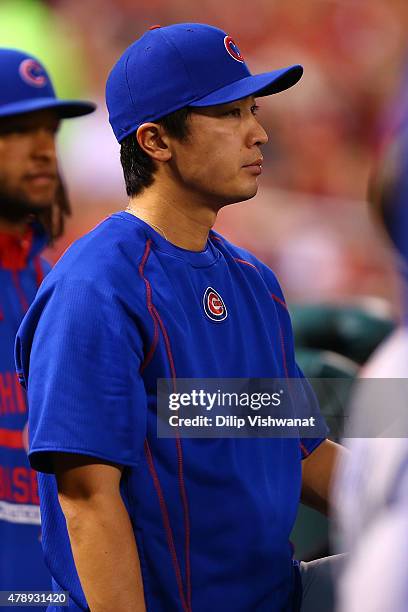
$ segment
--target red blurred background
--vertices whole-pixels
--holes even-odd
[[[0,44],[17,46],[37,54],[50,69],[60,95],[78,96],[96,101],[100,105],[96,115],[65,123],[60,135],[61,162],[74,210],[65,235],[48,255],[53,262],[70,243],[113,211],[126,208],[127,200],[122,181],[118,147],[109,126],[104,101],[104,85],[111,66],[127,46],[153,24],[165,25],[182,21],[202,21],[223,28],[236,40],[252,72],[260,72],[295,63],[302,63],[305,69],[303,80],[292,90],[258,101],[261,108],[259,116],[270,136],[264,150],[265,164],[257,198],[221,211],[216,228],[230,239],[253,251],[276,271],[289,300],[306,301],[324,300],[339,301],[370,295],[395,303],[395,284],[388,249],[372,223],[366,201],[367,183],[378,153],[394,127],[405,117],[406,36],[408,24],[408,3],[404,0],[310,0],[296,3],[283,0],[222,0],[206,0],[193,4],[186,0],[56,0],[45,2],[34,0],[14,0],[0,3]]]

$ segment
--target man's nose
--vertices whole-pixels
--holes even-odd
[[[265,130],[259,122],[255,116],[253,118],[253,126],[251,132],[251,145],[262,145],[267,144],[268,140],[268,136]]]
[[[51,160],[56,158],[56,152],[55,137],[54,133],[50,130],[46,128],[38,128],[33,134],[33,140],[32,153],[33,157]]]

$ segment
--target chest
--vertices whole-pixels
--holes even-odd
[[[184,266],[170,260],[166,262],[165,268],[156,266],[146,267],[145,277],[146,287],[146,314],[143,321],[146,348],[154,350],[153,369],[156,377],[174,374],[179,377],[284,377],[284,351],[282,343],[283,331],[275,304],[266,285],[256,271],[249,276],[237,267],[230,268],[218,263],[203,269]]]

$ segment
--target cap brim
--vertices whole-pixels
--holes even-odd
[[[245,77],[188,104],[188,106],[197,107],[201,107],[227,103],[253,95],[259,97],[266,96],[284,91],[297,83],[300,79],[303,73],[303,67],[300,65],[294,65],[289,67],[266,73]]]
[[[96,109],[96,105],[91,102],[83,101],[62,100],[50,97],[51,98],[39,98],[30,100],[26,100],[6,105],[0,106],[0,118],[9,116],[16,115],[48,109],[54,109],[61,119],[77,117],[92,113]]]

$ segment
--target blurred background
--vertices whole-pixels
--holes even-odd
[[[127,46],[153,24],[165,25],[179,21],[205,22],[225,29],[236,41],[252,72],[260,72],[295,63],[302,63],[305,69],[303,80],[293,89],[258,101],[261,108],[259,116],[270,136],[264,151],[265,162],[259,193],[254,200],[222,210],[216,228],[228,238],[253,251],[276,271],[289,301],[358,301],[361,296],[372,296],[371,304],[380,310],[397,308],[396,286],[388,251],[372,224],[366,204],[367,179],[390,135],[404,118],[404,74],[407,67],[406,33],[408,24],[408,3],[404,0],[311,0],[295,3],[284,0],[204,0],[199,3],[183,0],[0,0],[0,45],[20,47],[37,55],[49,68],[59,96],[85,97],[99,103],[98,113],[74,122],[65,122],[59,138],[63,171],[74,207],[65,237],[47,255],[53,263],[70,243],[112,212],[125,208],[127,200],[123,185],[117,145],[109,126],[104,101],[104,85],[111,66]]]

